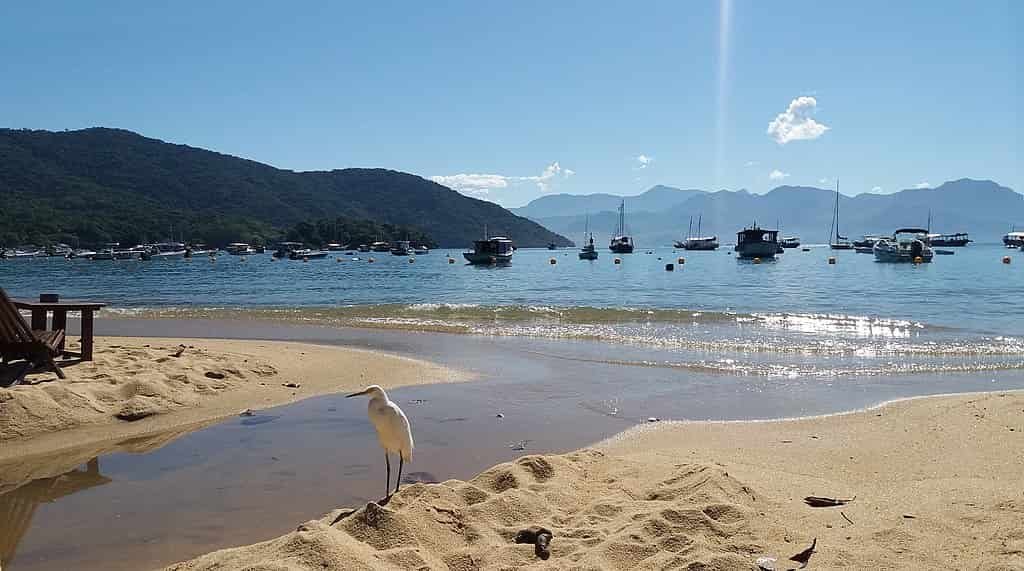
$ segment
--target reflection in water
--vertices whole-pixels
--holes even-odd
[[[13,558],[19,542],[31,526],[32,519],[39,505],[52,502],[69,495],[106,484],[113,481],[100,473],[99,459],[94,457],[81,466],[59,475],[31,480],[3,492],[0,496],[0,519],[3,523],[0,533],[0,566],[7,565]]]

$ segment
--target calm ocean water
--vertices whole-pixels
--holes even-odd
[[[208,259],[101,262],[54,259],[9,260],[0,263],[0,284],[15,296],[32,296],[42,291],[111,302],[112,308],[103,315],[231,319],[257,318],[299,323],[599,341],[648,349],[646,358],[627,363],[728,374],[825,377],[1024,369],[1024,302],[1024,256],[996,245],[973,245],[919,266],[875,263],[872,256],[817,247],[809,251],[791,250],[775,261],[758,264],[737,260],[726,248],[715,252],[685,252],[662,248],[621,256],[621,265],[606,251],[597,262],[578,261],[575,250],[520,250],[508,267],[476,267],[463,264],[460,252],[440,250],[414,259],[383,254],[332,257],[308,262],[275,261],[268,255]],[[665,271],[665,263],[677,263],[675,271]],[[1007,254],[1017,263],[1000,263]],[[458,259],[449,265],[447,254]]]

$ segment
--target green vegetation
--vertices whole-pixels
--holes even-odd
[[[91,247],[111,240],[129,244],[176,238],[221,246],[232,241],[259,243],[285,238],[290,232],[324,240],[339,239],[321,231],[322,220],[333,228],[336,218],[349,234],[366,239],[381,234],[397,238],[409,237],[440,247],[465,247],[481,235],[485,224],[492,233],[509,235],[519,246],[570,245],[568,240],[495,204],[466,197],[446,187],[414,175],[383,169],[351,169],[311,172],[296,172],[184,145],[171,144],[123,130],[96,128],[64,132],[0,129],[0,245],[64,243]]]
[[[318,247],[333,242],[354,248],[362,244],[369,245],[378,240],[387,241],[408,240],[415,246],[425,245],[432,248],[438,246],[427,234],[410,227],[401,227],[389,224],[381,224],[367,220],[353,220],[340,217],[333,220],[327,219],[319,220],[313,223],[303,222],[296,225],[289,230],[286,235],[287,240],[301,242]]]

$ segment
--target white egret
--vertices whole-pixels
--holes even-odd
[[[370,397],[368,408],[368,416],[376,430],[379,442],[385,453],[387,475],[385,503],[389,500],[392,494],[390,490],[390,466],[389,453],[393,452],[399,455],[399,468],[394,493],[399,490],[404,461],[410,461],[414,445],[409,421],[398,405],[388,399],[386,392],[379,385],[372,385],[359,392],[347,395],[346,398],[366,395]]]

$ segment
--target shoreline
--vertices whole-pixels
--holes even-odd
[[[786,559],[818,540],[811,567],[891,569],[971,565],[981,569],[1013,569],[1024,562],[1024,390],[900,398],[865,410],[796,419],[670,422],[637,426],[593,445],[566,454],[525,456],[487,469],[470,480],[408,485],[385,507],[326,508],[326,516],[299,525],[297,531],[261,543],[222,550],[171,566],[167,570],[240,569],[288,560],[298,569],[320,567],[332,569],[501,568],[508,567],[642,569],[702,564],[719,569],[750,569],[758,557],[774,557],[779,568],[788,568]],[[515,530],[538,524],[554,531],[550,561],[536,560],[532,546],[512,543]],[[811,508],[801,501],[811,495],[854,499],[840,508]]]
[[[50,374],[31,375],[28,382],[12,389],[0,389],[0,401],[6,409],[1,417],[0,463],[122,440],[152,436],[193,426],[199,428],[236,415],[247,409],[257,410],[292,403],[312,397],[359,389],[371,383],[390,388],[411,385],[469,381],[473,375],[419,359],[366,349],[284,341],[159,337],[98,336],[96,361],[66,367],[67,380],[57,380]],[[169,354],[184,346],[181,357]]]

